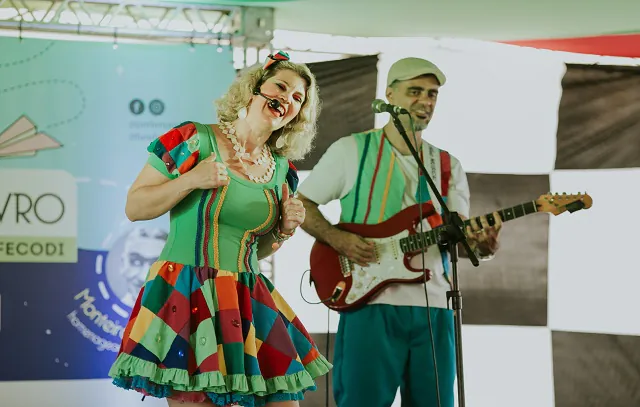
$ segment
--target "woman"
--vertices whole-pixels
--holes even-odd
[[[315,133],[319,104],[316,80],[306,66],[289,62],[287,54],[281,52],[269,56],[265,65],[248,70],[233,83],[226,95],[217,102],[219,125],[183,123],[152,142],[148,161],[129,191],[126,207],[127,216],[133,221],[153,219],[170,211],[170,235],[158,261],[153,265],[139,294],[124,334],[119,354],[110,371],[115,385],[156,397],[167,398],[169,406],[239,406],[297,407],[304,391],[315,388],[314,379],[328,372],[331,367],[291,309],[258,268],[258,260],[272,254],[304,220],[304,207],[294,196],[298,180],[295,167],[287,159],[301,159],[310,149]]]

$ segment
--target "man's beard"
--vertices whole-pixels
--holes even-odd
[[[410,133],[411,131],[415,132],[419,132],[425,130],[430,122],[417,119],[413,116],[406,116],[402,118],[402,123],[407,132]]]
[[[413,131],[418,132],[426,129],[428,125],[428,122],[414,122],[413,127]]]

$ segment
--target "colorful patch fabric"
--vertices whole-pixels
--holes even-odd
[[[116,386],[138,391],[146,396],[177,399],[187,402],[211,401],[222,407],[232,403],[248,407],[258,407],[272,401],[301,400],[305,391],[315,389],[314,379],[328,372],[332,366],[320,353],[304,326],[271,282],[259,272],[257,250],[260,237],[272,230],[279,217],[279,204],[276,191],[285,181],[295,193],[297,176],[294,167],[278,156],[276,170],[271,183],[256,184],[232,175],[230,185],[211,191],[195,191],[174,208],[171,218],[171,228],[165,249],[150,269],[145,283],[140,292],[125,330],[119,354],[110,371]],[[167,176],[180,176],[191,168],[179,160],[197,144],[197,157],[208,157],[213,150],[220,157],[211,127],[186,122],[151,143],[149,163]]]
[[[189,122],[185,122],[175,127],[151,143],[148,148],[148,152],[160,158],[165,163],[167,171],[174,178],[186,172],[193,167],[194,167],[198,160],[199,148],[199,137],[195,125]]]
[[[263,70],[267,70],[270,66],[279,61],[288,61],[290,58],[288,54],[284,51],[279,50],[277,53],[268,55],[263,66]]]

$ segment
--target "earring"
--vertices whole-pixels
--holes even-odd
[[[279,136],[275,144],[276,148],[280,148],[284,147],[285,143],[285,138],[282,134],[281,136]]]
[[[244,119],[247,117],[247,109],[246,107],[242,107],[237,113],[239,119],[243,120]]]

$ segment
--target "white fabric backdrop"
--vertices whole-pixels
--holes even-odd
[[[640,298],[632,294],[640,282],[640,275],[631,255],[637,251],[632,233],[638,229],[638,220],[621,209],[621,204],[636,202],[640,196],[633,186],[640,182],[640,170],[554,171],[559,101],[562,95],[561,81],[566,69],[565,62],[589,62],[599,58],[521,49],[500,45],[469,42],[478,46],[464,48],[461,41],[423,41],[428,46],[418,47],[419,40],[412,40],[390,52],[382,52],[379,64],[378,97],[383,99],[387,70],[394,61],[405,56],[425,57],[438,64],[448,77],[448,82],[441,90],[435,116],[425,136],[430,141],[457,156],[468,173],[539,174],[550,175],[551,191],[572,193],[587,192],[594,198],[594,207],[588,211],[550,219],[548,268],[548,327],[464,325],[463,334],[467,405],[509,407],[513,405],[541,407],[555,406],[551,330],[636,335],[640,334],[639,321],[623,311],[640,309]],[[318,334],[327,332],[327,309],[322,305],[307,305],[298,292],[302,273],[309,268],[308,256],[313,239],[302,231],[275,256],[276,284],[310,330]],[[339,205],[335,202],[320,209],[334,223],[339,219]],[[308,274],[304,276],[303,293],[308,302],[317,302],[318,298],[308,283]],[[599,59],[603,62],[627,65],[638,61],[606,58]],[[337,313],[331,312],[330,331],[335,332],[338,321]],[[385,113],[376,116],[376,127],[382,126],[389,118]],[[490,268],[492,264],[486,263],[477,272]]]

